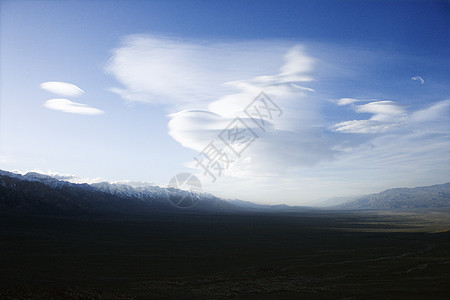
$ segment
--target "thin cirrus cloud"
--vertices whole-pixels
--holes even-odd
[[[91,107],[85,104],[74,102],[70,100],[66,99],[50,99],[52,100],[47,100],[44,104],[44,106],[50,109],[51,109],[68,113],[88,115],[97,115],[105,113],[103,112],[105,111],[95,108]]]
[[[40,84],[41,88],[49,92],[56,94],[60,96],[71,97],[77,97],[83,95],[85,92],[77,86],[73,84],[64,82],[59,82],[53,81],[51,82],[44,82]]]

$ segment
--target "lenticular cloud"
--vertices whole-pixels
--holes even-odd
[[[45,107],[55,110],[69,113],[89,115],[94,115],[103,114],[105,111],[95,108],[91,107],[88,105],[71,101],[67,99],[50,99],[52,100],[47,100],[44,104]],[[73,84],[62,82],[45,82],[40,85],[42,89],[60,95],[64,96],[77,97],[85,93],[82,89]]]
[[[76,97],[80,96],[85,93],[84,91],[74,84],[62,82],[43,82],[45,83],[41,83],[40,87],[45,90],[52,93],[62,96],[71,97]]]
[[[77,114],[94,115],[103,114],[104,112],[102,110],[88,106],[88,105],[71,101],[67,99],[50,99],[52,100],[47,100],[44,104],[44,106],[50,109],[71,113]]]

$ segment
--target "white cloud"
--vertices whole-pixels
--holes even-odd
[[[123,86],[111,88],[113,92],[117,93],[127,100],[161,104],[165,105],[171,112],[181,109],[204,108],[211,102],[225,95],[239,91],[239,86],[249,80],[257,81],[259,85],[281,82],[290,82],[311,81],[312,77],[308,73],[314,64],[314,60],[304,54],[304,50],[300,46],[292,47],[294,43],[281,41],[223,42],[188,41],[161,37],[142,35],[133,35],[125,38],[121,47],[114,50],[106,70],[116,78]],[[275,77],[261,76],[267,74],[280,74]],[[283,60],[288,60],[288,64],[283,65]]]
[[[417,81],[421,83],[422,84],[424,84],[425,81],[424,80],[422,77],[415,75],[417,76],[412,77],[411,80]]]
[[[88,106],[88,105],[71,101],[67,99],[50,99],[52,100],[47,100],[44,104],[44,106],[50,109],[56,110],[69,113],[89,115],[94,115],[103,114],[104,112],[102,110]]]
[[[202,151],[210,141],[216,140],[221,131],[223,131],[233,119],[225,117],[207,110],[186,110],[174,114],[170,114],[171,119],[168,124],[169,130],[169,135],[170,135],[183,146],[198,151]]]
[[[346,133],[378,133],[385,132],[400,125],[393,123],[381,122],[374,120],[352,120],[350,121],[346,121],[335,124],[332,128],[337,132]]]
[[[450,99],[444,101],[438,102],[433,104],[429,107],[425,109],[419,110],[415,112],[411,115],[411,119],[415,121],[421,122],[436,121],[441,121],[445,119],[447,119],[450,114]]]
[[[401,118],[405,117],[405,110],[403,107],[392,101],[374,101],[376,102],[371,102],[367,104],[355,106],[355,111],[359,113],[369,113],[374,115],[370,120],[383,121],[395,121]]]
[[[238,116],[259,136],[256,140],[235,163],[228,173],[236,177],[259,174],[278,173],[301,166],[311,166],[323,160],[328,160],[333,156],[332,143],[320,127],[323,122],[319,107],[323,101],[314,95],[314,90],[301,84],[314,81],[312,74],[317,60],[306,54],[302,46],[280,41],[264,42],[230,42],[226,43],[185,41],[150,36],[137,35],[126,38],[122,47],[114,51],[107,70],[123,84],[124,88],[112,89],[128,100],[164,104],[171,111],[179,111],[170,115],[169,134],[183,146],[201,152],[212,140],[218,146],[224,146],[218,135]],[[267,133],[260,129],[243,111],[262,90],[284,111],[282,117],[273,119],[266,123]]]
[[[379,133],[398,128],[406,120],[408,116],[404,108],[393,101],[375,101],[361,105],[356,105],[352,108],[358,113],[368,113],[373,115],[369,120],[353,120],[341,122],[335,124],[330,128],[336,132],[347,133]],[[349,98],[341,98],[344,99],[351,99]]]
[[[369,119],[363,120],[353,120],[345,121],[334,124],[331,128],[334,132],[349,133],[384,133],[394,130],[401,129],[406,132],[420,129],[421,131],[434,132],[440,131],[445,132],[443,128],[447,128],[450,114],[450,100],[446,100],[431,104],[428,108],[418,110],[410,112],[400,105],[393,101],[376,101],[361,105],[356,105],[352,108],[358,113],[368,113],[373,115]],[[435,122],[432,126],[423,124],[426,122]]]
[[[313,59],[299,51],[300,47],[295,47],[288,52],[278,74],[261,76],[241,81],[234,81],[229,83],[240,89],[239,93],[229,94],[211,102],[208,106],[208,110],[183,111],[179,113],[170,115],[169,134],[182,145],[200,152],[211,142],[219,148],[226,147],[219,137],[220,133],[238,116],[257,136],[256,140],[238,157],[231,152],[234,162],[225,174],[238,178],[251,178],[255,176],[272,176],[285,173],[298,168],[315,165],[322,161],[332,160],[334,153],[333,148],[335,141],[321,127],[322,119],[318,111],[321,101],[310,89],[304,88],[292,83],[293,77],[297,80],[312,79],[310,74],[299,74],[312,70]],[[243,111],[262,90],[283,110],[281,116],[275,113],[270,121],[266,120],[265,131],[258,127]],[[305,66],[295,64],[306,64]]]
[[[332,102],[340,106],[349,105],[350,111],[359,115],[362,119],[344,117],[338,110],[343,107],[324,107],[331,102],[325,100],[325,96],[305,85],[312,84],[317,91],[319,85],[314,77],[317,63],[327,64],[308,55],[303,47],[283,42],[231,42],[227,43],[178,40],[139,35],[126,38],[121,48],[115,50],[107,69],[124,87],[112,89],[128,100],[164,105],[170,112],[169,134],[183,146],[201,152],[211,141],[220,146],[219,134],[237,117],[242,118],[259,136],[232,164],[222,179],[209,186],[209,178],[201,177],[202,183],[220,196],[230,197],[230,190],[237,191],[232,197],[239,197],[243,195],[267,201],[283,193],[294,203],[302,195],[312,195],[312,191],[318,194],[337,195],[345,190],[355,192],[354,187],[363,190],[374,186],[373,181],[381,182],[378,188],[383,188],[394,182],[391,175],[395,174],[401,184],[413,175],[411,161],[418,167],[417,174],[428,174],[432,179],[440,176],[432,174],[433,164],[438,164],[439,174],[443,175],[445,168],[441,163],[448,161],[448,144],[445,140],[445,135],[448,130],[448,101],[439,102],[421,110],[406,107],[395,101],[369,100],[350,98],[341,98]],[[282,116],[267,123],[267,132],[262,131],[242,111],[262,90],[283,110]],[[201,176],[202,172],[193,159],[185,163]],[[427,124],[432,120],[438,120],[440,126]],[[373,133],[347,135],[342,133]],[[324,111],[331,112],[326,117]]]
[[[43,82],[45,83],[41,83],[40,87],[45,90],[52,93],[57,94],[61,96],[72,97],[76,97],[80,96],[85,93],[82,89],[73,84],[62,82]]]
[[[362,100],[351,98],[341,98],[336,101],[336,103],[340,106],[342,106],[352,104],[357,102],[366,101],[368,100]]]
[[[312,77],[305,75],[311,73],[314,69],[315,59],[309,56],[305,55],[305,51],[302,46],[296,45],[298,46],[293,47],[286,53],[285,58],[285,63],[280,69],[280,76],[288,76],[286,77],[292,76],[295,78],[299,74],[305,74],[304,77],[298,77],[298,80],[293,80],[289,79],[284,81],[309,81],[313,80]]]

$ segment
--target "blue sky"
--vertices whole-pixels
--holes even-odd
[[[450,9],[446,1],[96,1],[20,1],[1,1],[0,72],[0,169],[23,171],[36,170],[80,182],[106,180],[110,181],[151,182],[163,186],[178,172],[191,172],[199,176],[205,191],[224,197],[267,203],[310,204],[331,197],[374,192],[393,187],[435,184],[450,181],[449,97]],[[211,141],[234,160],[215,181],[198,166],[195,160]],[[238,156],[218,137],[238,116],[258,137]],[[242,111],[263,91],[284,113],[267,121],[265,132]]]

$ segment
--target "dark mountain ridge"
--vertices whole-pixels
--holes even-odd
[[[50,176],[32,172],[22,175],[0,170],[0,211],[14,213],[28,213],[64,215],[96,214],[101,213],[118,213],[145,214],[151,212],[171,212],[175,211],[184,212],[229,211],[238,210],[236,206],[209,194],[193,194],[183,190],[150,186],[134,188],[128,185],[120,184],[101,183],[93,184],[77,184],[55,179]],[[181,209],[172,204],[169,200],[170,197],[195,197],[198,204],[188,209]]]
[[[334,207],[342,209],[414,209],[437,208],[450,207],[450,181],[449,183],[427,186],[411,188],[397,188],[389,189],[379,193],[358,197],[354,200],[349,201]]]
[[[50,176],[32,172],[22,175],[0,170],[0,212],[17,213],[67,215],[100,214],[106,213],[147,214],[153,212],[178,212],[185,213],[208,212],[294,212],[318,209],[312,207],[280,205],[265,205],[239,200],[224,200],[207,193],[191,193],[187,191],[150,185],[134,187],[130,185],[104,182],[91,184],[84,183],[77,184],[54,178]],[[322,207],[322,209],[345,209],[349,210],[374,209],[386,210],[397,209],[432,209],[450,207],[450,183],[414,188],[394,188],[375,194],[357,197],[352,200],[336,206]],[[175,199],[183,199],[188,196],[197,203],[193,207],[181,208],[173,204]]]

